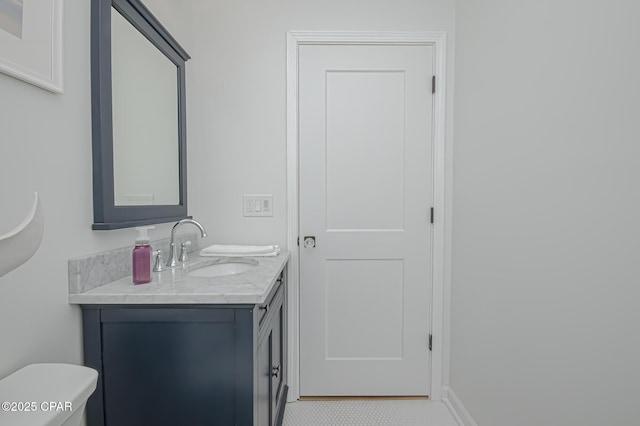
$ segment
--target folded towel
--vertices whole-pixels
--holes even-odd
[[[277,245],[257,246],[241,245],[223,245],[215,244],[205,248],[200,251],[200,256],[213,256],[217,257],[221,256],[242,257],[273,256],[280,254],[280,247]]]

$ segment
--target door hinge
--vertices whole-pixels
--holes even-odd
[[[429,344],[428,342],[429,351],[432,351],[432,336],[433,338],[432,334],[429,334]]]
[[[435,208],[431,207],[430,214],[430,223],[434,224],[434,209]]]
[[[436,88],[436,76],[434,76],[436,75],[432,76],[432,94],[435,94]]]
[[[300,241],[300,237],[297,237],[297,245],[299,248],[300,243],[299,245]]]

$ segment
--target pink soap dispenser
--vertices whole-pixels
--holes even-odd
[[[151,258],[152,250],[150,244],[150,239],[148,235],[148,230],[156,228],[153,226],[145,226],[141,227],[137,227],[138,235],[135,241],[135,246],[132,253],[132,268],[133,284],[142,284],[151,282],[152,278],[151,271]]]

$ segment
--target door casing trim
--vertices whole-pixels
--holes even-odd
[[[448,375],[448,334],[449,330],[447,318],[449,314],[448,304],[449,284],[445,277],[445,266],[450,265],[448,248],[445,244],[445,226],[451,215],[445,211],[445,206],[450,205],[450,196],[447,192],[445,182],[446,170],[445,155],[446,143],[445,134],[446,118],[446,32],[347,32],[325,31],[289,31],[287,35],[287,218],[287,241],[291,256],[288,269],[289,292],[288,297],[288,363],[289,401],[299,400],[299,263],[298,230],[299,226],[298,111],[298,46],[303,45],[334,45],[338,44],[359,45],[367,44],[380,45],[429,45],[434,47],[436,86],[433,108],[434,115],[433,138],[434,208],[435,218],[433,233],[433,275],[431,332],[433,336],[433,349],[431,355],[431,368],[430,399],[437,401],[443,400],[443,381]]]

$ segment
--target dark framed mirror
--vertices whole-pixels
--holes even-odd
[[[105,230],[176,221],[187,217],[187,187],[185,81],[185,62],[191,58],[165,28],[139,0],[92,0],[91,23],[92,128],[94,220],[92,229]]]

